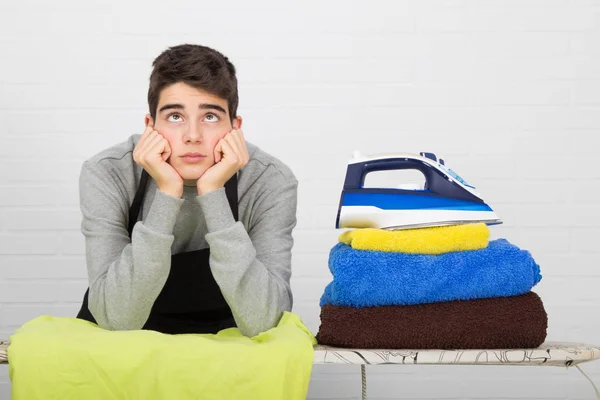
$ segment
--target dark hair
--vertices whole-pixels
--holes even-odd
[[[226,100],[228,104],[229,113],[232,120],[236,117],[239,100],[235,67],[223,54],[211,48],[205,46],[188,44],[183,44],[169,48],[159,55],[153,62],[153,70],[150,76],[150,81],[148,93],[148,102],[150,114],[155,120],[160,92],[166,87],[179,82],[183,82],[195,88],[203,90]]]

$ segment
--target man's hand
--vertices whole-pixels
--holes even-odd
[[[249,160],[249,155],[243,133],[240,129],[234,129],[225,135],[215,146],[214,153],[215,164],[206,171],[197,182],[198,195],[202,195],[215,190],[224,186],[227,181],[239,170],[247,164]]]
[[[149,124],[142,135],[133,152],[134,161],[146,170],[149,174],[157,183],[158,189],[162,192],[172,196],[180,198],[183,193],[183,180],[177,171],[169,164],[165,161],[171,156],[171,150],[168,141]]]

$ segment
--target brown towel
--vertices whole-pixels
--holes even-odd
[[[454,301],[402,306],[388,306],[356,308],[328,305],[324,305],[321,310],[321,325],[316,338],[319,344],[347,348],[412,349],[491,349],[534,348],[539,346],[545,341],[548,321],[542,301],[535,292],[529,292],[524,295],[483,299]]]

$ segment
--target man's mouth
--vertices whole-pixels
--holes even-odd
[[[185,162],[190,163],[196,163],[201,161],[205,159],[206,155],[196,152],[190,152],[181,156],[181,157]]]

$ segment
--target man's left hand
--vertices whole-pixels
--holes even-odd
[[[247,146],[241,129],[233,129],[222,138],[216,145],[214,149],[214,156],[215,164],[206,171],[197,182],[198,195],[202,195],[223,187],[230,178],[248,163],[249,157]]]

